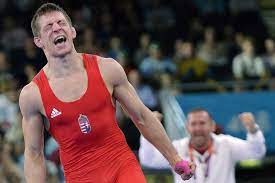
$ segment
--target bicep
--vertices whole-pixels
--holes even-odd
[[[22,123],[23,132],[25,145],[26,150],[28,149],[33,151],[40,152],[43,150],[44,139],[43,132],[44,129],[43,122],[41,115],[38,113],[39,114],[34,114],[30,116],[23,116]]]
[[[43,149],[43,142],[44,138],[43,133],[44,128],[43,121],[41,114],[39,111],[37,103],[31,92],[25,91],[24,91],[20,94],[19,103],[19,104],[22,116],[22,126],[24,138],[25,145],[25,149],[27,150],[31,150],[37,152],[41,152]]]
[[[147,110],[147,109],[141,101],[138,96],[133,86],[129,82],[122,66],[114,60],[112,59],[108,59],[103,61],[99,63],[101,63],[101,70],[105,79],[105,82],[112,87],[112,95],[121,105],[126,112],[130,115],[131,119],[135,122],[141,122],[142,120],[142,113]]]

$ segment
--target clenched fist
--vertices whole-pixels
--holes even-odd
[[[194,163],[183,160],[182,160],[178,162],[177,162],[174,168],[175,172],[180,175],[183,180],[187,180],[191,178],[194,174],[196,167]]]
[[[257,130],[257,126],[255,122],[255,119],[253,114],[249,112],[244,112],[240,114],[239,117],[240,120],[249,133],[255,133]]]

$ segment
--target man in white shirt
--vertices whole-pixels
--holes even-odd
[[[265,154],[266,150],[264,137],[258,126],[255,122],[253,114],[248,112],[243,113],[239,115],[240,120],[246,129],[247,131],[247,140],[244,140],[227,135],[216,135],[212,133],[215,129],[215,124],[210,114],[205,109],[197,108],[199,109],[194,109],[188,113],[187,117],[186,128],[191,136],[174,141],[173,144],[183,159],[187,159],[194,162],[196,165],[196,170],[194,176],[185,183],[235,183],[235,165],[238,161],[248,159],[257,159],[262,158]],[[169,164],[161,154],[147,141],[141,136],[141,143],[139,153],[140,162],[144,166],[152,168],[169,168]],[[174,183],[182,183],[181,178],[173,172],[174,176]]]

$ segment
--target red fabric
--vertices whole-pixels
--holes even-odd
[[[146,180],[144,174],[143,175],[141,168],[135,163],[131,163],[133,164],[128,164],[128,165],[122,168],[118,177],[115,182],[116,183],[146,183]]]
[[[58,148],[54,150],[50,155],[48,159],[54,163],[55,163],[56,166],[59,166],[60,162],[59,152],[59,148]]]
[[[66,182],[70,183],[85,182],[90,183],[94,182],[99,183],[113,183],[117,178],[121,170],[129,164],[136,162],[135,167],[139,166],[136,159],[127,144],[124,136],[117,124],[115,116],[115,109],[112,104],[110,95],[101,76],[97,62],[97,57],[85,54],[83,54],[83,59],[88,78],[88,88],[84,95],[78,100],[71,102],[62,102],[55,96],[42,69],[33,80],[38,85],[41,95],[45,111],[50,124],[49,132],[53,136],[60,146],[60,154],[61,162],[64,168]],[[83,133],[80,128],[79,121],[88,121],[92,131],[88,133]],[[62,113],[51,119],[51,114],[54,109]]]

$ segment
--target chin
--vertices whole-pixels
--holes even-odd
[[[53,56],[58,57],[64,57],[70,53],[71,53],[72,49],[61,49],[63,50],[55,51],[53,55]]]
[[[194,145],[195,143],[197,147],[204,146],[207,142],[205,139],[205,137],[196,137],[193,139]]]

